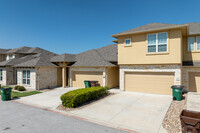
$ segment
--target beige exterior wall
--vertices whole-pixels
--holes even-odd
[[[189,77],[190,73],[200,73],[200,67],[183,67],[183,81],[182,85],[184,86],[185,90],[189,91],[190,90],[189,87],[189,79],[190,81]]]
[[[194,52],[188,51],[188,38],[189,37],[185,36],[183,38],[183,61],[200,61],[200,51],[192,51]],[[195,36],[190,36],[193,37],[197,37]]]
[[[36,68],[37,72],[36,77],[37,80],[36,81],[37,88],[41,89],[48,88],[57,87],[57,68],[55,67],[38,67],[40,68]]]
[[[102,78],[103,78],[102,81],[103,82],[102,85],[105,86],[106,86],[106,72],[105,68],[101,67],[98,67],[94,68],[96,67],[92,67],[88,68],[90,67],[87,68],[83,67],[85,68],[77,67],[71,67],[69,70],[69,83],[70,87],[73,87],[73,82],[72,84],[73,80],[73,72],[102,72],[103,73]]]
[[[17,68],[17,85],[19,85],[23,86],[27,89],[32,89],[36,90],[36,86],[37,88],[36,83],[36,69],[32,68]],[[23,84],[23,70],[30,70],[30,85]]]
[[[108,67],[110,68],[106,68],[106,86],[110,87],[111,88],[115,87],[119,87],[119,67]]]
[[[174,85],[181,85],[181,65],[131,65],[127,66],[120,66],[120,88],[121,90],[125,90],[125,73],[128,72],[167,72],[174,73]]]
[[[182,33],[180,29],[173,30],[159,31],[162,32],[167,32],[168,34],[168,52],[162,53],[147,53],[147,35],[152,33],[141,34],[137,34],[128,36],[123,36],[118,38],[119,41],[118,46],[118,64],[143,64],[181,64],[182,60],[181,51],[182,37]],[[126,37],[127,38],[131,38],[131,46],[126,46],[124,45]],[[160,33],[158,32],[153,32],[156,33]]]

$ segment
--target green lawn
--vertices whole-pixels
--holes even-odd
[[[12,98],[23,97],[28,96],[40,93],[43,93],[38,91],[22,92],[17,92],[13,91],[11,92],[11,96]],[[1,95],[1,91],[0,93]]]

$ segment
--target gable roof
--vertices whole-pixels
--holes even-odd
[[[5,53],[11,49],[0,49],[0,54],[7,54]]]
[[[154,30],[158,30],[170,28],[182,27],[183,26],[188,26],[188,24],[173,24],[157,23],[151,23],[146,25],[145,25],[132,29],[122,32],[112,35],[114,37],[121,35],[126,35],[135,33],[146,32]]]
[[[7,54],[14,53],[19,53],[24,54],[30,49],[32,48],[30,47],[24,47],[26,46],[18,48],[17,48],[9,50],[6,52]]]
[[[70,65],[72,66],[117,66],[111,62],[117,62],[118,48],[117,50],[118,45],[117,44],[113,44],[97,49],[93,49],[82,53],[76,54],[64,54],[53,57],[51,59],[52,62],[70,62],[75,63]]]
[[[63,53],[65,54],[55,56],[51,58],[51,61],[54,62],[75,62],[76,60],[76,56],[77,55],[73,54]]]
[[[18,48],[11,50],[10,49],[7,53],[10,51],[13,53],[13,52],[17,53],[21,53],[26,54],[25,56],[18,58],[16,58],[8,60],[1,62],[0,61],[0,66],[5,66],[22,67],[27,67],[44,66],[57,66],[50,61],[50,60],[53,56],[57,56],[57,54],[51,52],[37,47],[36,48],[26,47],[20,47],[22,48]]]

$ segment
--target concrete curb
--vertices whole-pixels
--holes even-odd
[[[61,111],[54,109],[50,109],[36,105],[31,104],[22,102],[16,100],[12,100],[12,102],[14,102],[30,106],[41,109],[52,112],[56,113],[70,117],[77,119],[78,119],[89,122],[104,126],[120,130],[132,133],[140,133],[133,130],[119,127],[120,126],[114,126],[110,124],[109,125],[105,123],[93,120],[90,120],[79,116],[73,115],[73,114],[62,111]]]

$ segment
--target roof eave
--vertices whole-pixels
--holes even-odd
[[[161,30],[172,29],[184,27],[189,27],[189,24],[184,24],[182,25],[169,27],[167,28],[160,28],[149,30],[140,31],[131,33],[117,34],[111,35],[111,37],[119,38],[117,37],[121,36],[134,34],[138,34],[148,32],[152,32]]]

